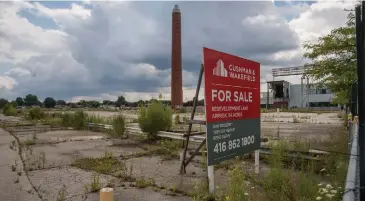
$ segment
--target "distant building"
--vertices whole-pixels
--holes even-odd
[[[320,87],[315,84],[309,84],[309,90],[306,89],[307,85],[304,84],[302,90],[301,84],[291,84],[288,82],[283,80],[281,81],[274,81],[268,82],[269,89],[268,92],[261,92],[261,107],[266,108],[268,103],[268,108],[319,108],[317,107],[326,108],[334,108],[339,106],[332,103],[332,99],[335,95],[328,89],[324,87]]]

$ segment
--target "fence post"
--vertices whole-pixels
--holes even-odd
[[[259,172],[259,150],[255,150],[255,174],[257,174],[258,176]]]

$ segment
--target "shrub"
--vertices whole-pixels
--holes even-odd
[[[272,145],[272,153],[269,157],[269,162],[270,170],[263,180],[262,185],[264,189],[267,200],[272,201],[282,200],[282,201],[305,200],[315,200],[317,194],[318,188],[315,178],[314,174],[309,166],[311,164],[303,165],[299,174],[292,170],[288,170],[284,169],[284,164],[286,160],[288,160],[285,150],[288,145],[285,141],[281,141],[275,145]]]
[[[220,201],[228,201],[226,200],[235,201],[244,201],[249,200],[248,194],[245,190],[245,174],[242,166],[241,166],[239,161],[237,161],[236,167],[231,170],[229,170],[229,177],[227,189],[219,194],[218,199]]]
[[[172,126],[172,111],[167,107],[163,105],[159,102],[154,101],[154,102],[150,104],[147,108],[143,107],[144,106],[140,107],[140,113],[138,119],[139,125],[142,131],[146,133],[147,133],[149,138],[156,138],[157,135],[159,131],[163,130],[167,130],[171,128]]]
[[[177,113],[177,115],[175,115],[174,120],[174,124],[177,125],[181,123],[180,121],[180,117]]]
[[[87,126],[88,115],[84,112],[80,110],[73,113],[65,113],[61,115],[61,121],[62,125],[68,127],[72,127],[75,129],[79,130]]]
[[[84,112],[81,110],[77,111],[71,116],[73,116],[72,121],[72,126],[74,129],[78,129],[79,130],[85,127],[86,127],[87,121],[87,119],[88,115]]]
[[[61,117],[61,124],[66,127],[72,126],[72,122],[73,114],[69,113],[64,113],[60,115]]]
[[[3,108],[3,114],[7,116],[13,116],[17,114],[17,112],[13,104],[9,103],[7,103]]]
[[[186,113],[187,111],[185,107],[181,107],[178,112],[179,113]]]
[[[39,120],[45,117],[45,114],[40,108],[36,107],[37,108],[32,108],[28,110],[28,118],[32,120]]]
[[[119,115],[115,117],[114,117],[112,121],[113,129],[115,135],[119,136],[123,136],[125,132],[125,119],[123,115]]]

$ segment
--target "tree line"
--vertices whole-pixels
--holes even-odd
[[[7,103],[11,103],[12,105],[20,107],[24,106],[29,107],[36,106],[48,108],[53,108],[57,106],[67,106],[73,108],[83,107],[98,108],[103,105],[106,106],[112,106],[119,107],[123,106],[130,107],[137,107],[142,104],[145,105],[158,100],[153,98],[149,100],[140,100],[136,102],[128,102],[123,96],[119,96],[116,101],[104,100],[101,102],[94,100],[81,100],[77,102],[67,102],[64,100],[56,100],[52,97],[47,97],[41,102],[37,96],[33,94],[27,94],[24,98],[18,97],[14,100],[9,101],[9,100],[0,97],[0,108],[3,108]],[[183,106],[187,107],[189,106],[193,106],[193,101],[188,101],[183,103]],[[165,105],[171,105],[171,101],[167,100],[160,100],[161,103]],[[204,106],[204,99],[198,101],[198,106]]]

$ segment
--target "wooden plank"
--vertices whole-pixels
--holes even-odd
[[[204,120],[195,120],[191,119],[193,120],[189,120],[188,119],[187,124],[193,124],[206,125],[206,121]]]
[[[193,107],[192,109],[191,116],[190,120],[193,120],[198,102],[198,98],[200,89],[203,76],[204,69],[204,65],[202,64],[201,63],[201,67],[198,81],[195,95],[193,103]],[[189,141],[189,137],[191,133],[192,127],[192,123],[190,123],[188,128],[186,140],[184,144],[185,145],[182,158],[180,172],[182,174],[186,173],[185,166],[186,168],[186,165],[185,160],[188,147]]]
[[[189,135],[190,136],[194,136],[206,134],[206,132],[194,132]],[[184,134],[183,137],[187,137],[188,135],[189,134]]]
[[[185,161],[183,165],[184,165],[185,168],[191,161],[194,157],[194,156],[198,154],[201,149],[205,144],[206,143],[206,139],[204,139],[201,143],[196,149],[193,153],[187,160],[188,161]]]

